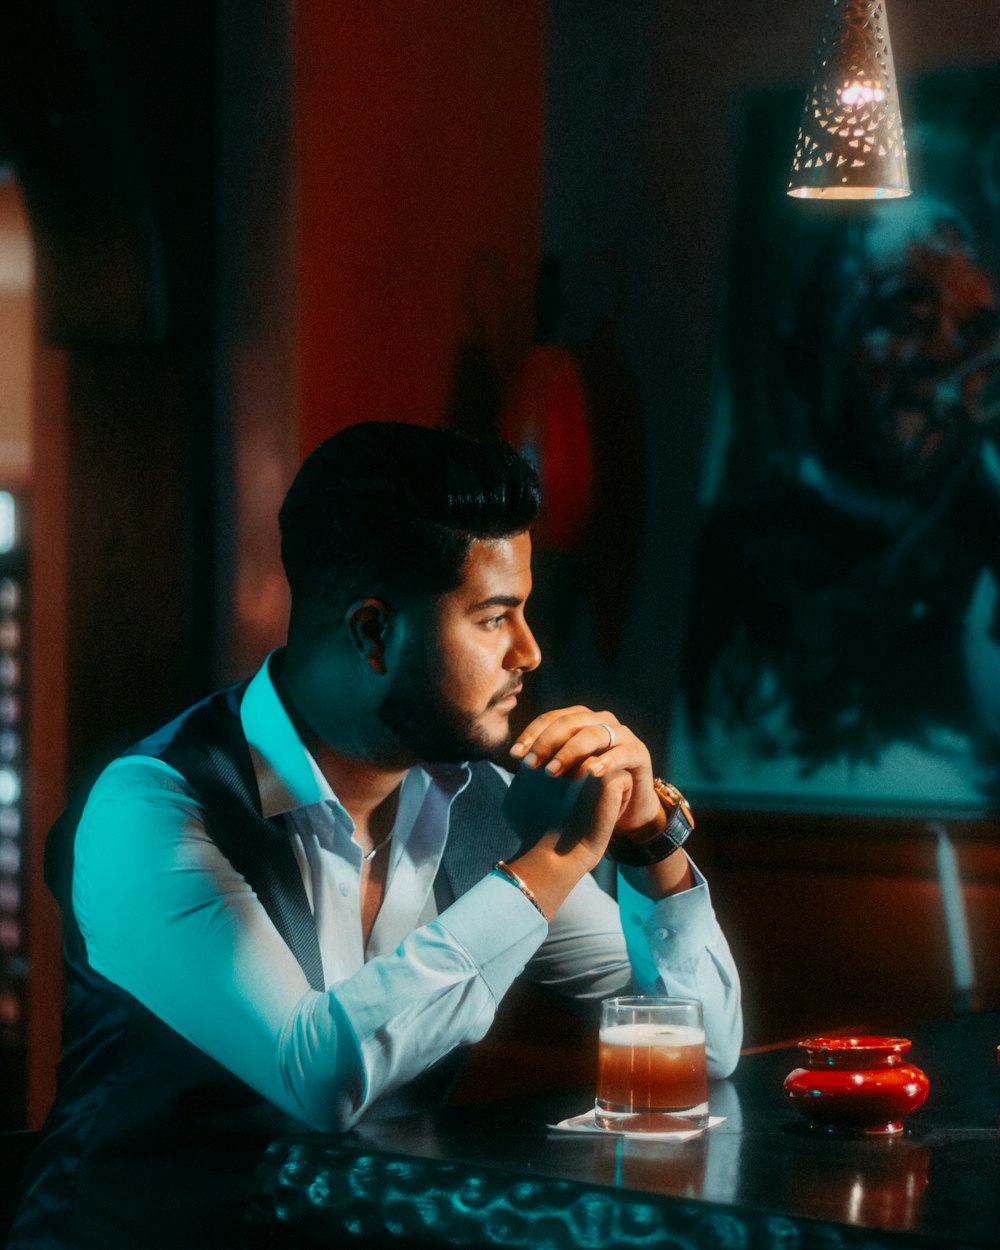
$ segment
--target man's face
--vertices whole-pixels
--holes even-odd
[[[869,471],[902,488],[921,483],[963,446],[978,422],[983,391],[994,371],[994,362],[977,362],[997,344],[996,298],[991,278],[953,228],[942,222],[922,236],[912,236],[894,249],[886,249],[868,271],[868,297],[857,313],[856,334],[846,364],[849,409],[859,441],[859,454],[866,459]]]
[[[381,720],[416,758],[434,763],[487,758],[511,739],[509,722],[525,672],[533,670],[541,660],[539,649],[524,617],[524,607],[531,589],[531,543],[527,533],[504,539],[474,541],[462,568],[460,586],[434,600],[423,613],[410,612],[409,632],[378,713]]]

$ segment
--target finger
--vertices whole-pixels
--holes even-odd
[[[531,767],[549,761],[579,733],[586,733],[589,753],[596,754],[601,748],[606,749],[610,744],[611,734],[617,737],[622,728],[610,712],[595,712],[587,707],[562,709],[558,714],[548,718],[545,724],[539,726],[532,739],[525,760]]]
[[[598,715],[589,708],[581,706],[557,710],[538,718],[521,733],[515,746],[523,746],[524,750],[511,752],[521,755],[531,767],[550,758],[552,754],[578,730],[594,723]]]
[[[645,763],[645,755],[637,746],[637,742],[626,740],[586,761],[581,771],[591,776],[597,777],[618,769],[627,769],[630,773]]]
[[[598,762],[613,754],[615,762],[610,767],[631,767],[639,760],[633,737],[625,727],[618,725],[613,727],[607,723],[590,721],[548,754],[545,769],[553,775],[587,775]],[[542,749],[536,745],[535,751],[541,755]]]
[[[516,758],[522,758],[533,749],[538,738],[557,721],[569,717],[577,717],[580,724],[591,720],[597,715],[583,705],[576,705],[568,708],[554,709],[534,718],[528,725],[524,727],[511,747],[509,752]]]

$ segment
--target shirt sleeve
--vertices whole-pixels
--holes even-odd
[[[353,1125],[375,1100],[409,1082],[456,1045],[479,1040],[492,1022],[496,1005],[545,937],[546,922],[520,893],[495,876],[485,878],[433,922],[413,931],[392,954],[372,959],[356,973],[323,992],[315,992],[252,890],[207,834],[204,809],[183,778],[160,761],[130,756],[111,765],[97,782],[88,801],[76,837],[72,905],[94,969],[131,994],[176,1031],[290,1114],[323,1131],[340,1131]]]
[[[662,995],[697,999],[702,1003],[709,1075],[715,1078],[730,1075],[738,1060],[743,1031],[740,986],[736,966],[711,904],[707,883],[692,863],[693,886],[656,902],[635,891],[619,873],[617,903],[589,876],[579,882],[550,923],[548,936],[526,969],[525,977],[579,1001],[598,1002],[601,998],[629,993]]]
[[[727,1077],[737,1067],[743,1032],[740,982],[735,963],[712,906],[707,883],[692,862],[693,885],[688,889],[655,901],[637,892],[619,872],[617,883],[620,914],[632,969],[642,993],[697,999],[702,1003],[708,1073],[713,1078]]]

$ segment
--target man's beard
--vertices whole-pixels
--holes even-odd
[[[377,710],[378,719],[391,731],[406,750],[420,760],[432,763],[457,763],[501,756],[511,739],[510,731],[498,740],[488,738],[473,715],[454,705],[443,695],[436,681],[426,651],[415,639],[402,653],[390,687]],[[503,691],[490,702],[498,702],[511,692]]]

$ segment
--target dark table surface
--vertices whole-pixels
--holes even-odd
[[[1000,1071],[997,1063],[1000,1011],[956,1017],[906,1030],[914,1043],[908,1058],[930,1078],[930,1095],[897,1138],[847,1138],[817,1133],[787,1104],[782,1079],[801,1060],[794,1047],[744,1056],[733,1079],[713,1084],[709,1107],[726,1121],[697,1140],[679,1145],[551,1132],[545,1125],[592,1105],[592,1090],[573,1090],[364,1125],[340,1137],[308,1134],[275,1142],[263,1159],[248,1214],[249,1244],[269,1247],[345,1244],[345,1233],[375,1246],[416,1245],[521,1246],[534,1250],[574,1247],[739,1250],[837,1250],[841,1247],[1000,1247]]]

